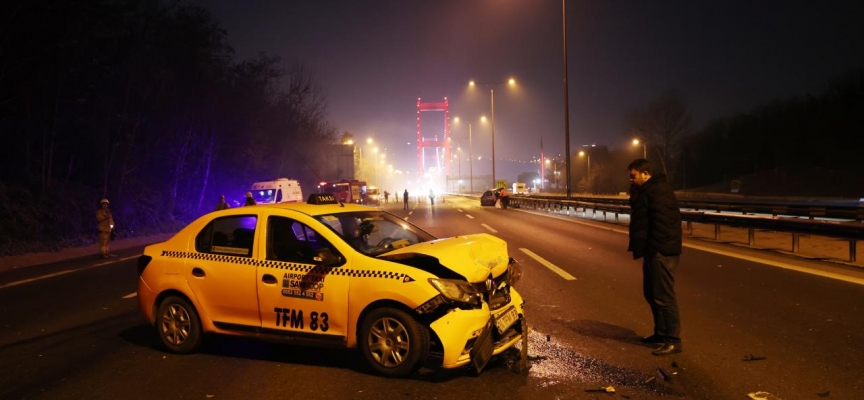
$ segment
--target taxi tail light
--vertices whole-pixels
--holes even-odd
[[[149,264],[152,259],[152,257],[146,255],[142,255],[138,260],[138,272],[139,276],[143,274],[144,271]]]

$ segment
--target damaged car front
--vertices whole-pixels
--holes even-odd
[[[426,271],[437,277],[428,278],[428,282],[439,293],[416,308],[417,318],[432,330],[443,354],[442,368],[455,368],[471,363],[481,372],[490,358],[514,346],[527,332],[523,309],[524,301],[514,287],[523,273],[517,263],[507,255],[506,241],[487,234],[474,234],[421,243],[384,254],[378,257]]]
[[[341,238],[341,242],[351,247],[351,251],[341,251],[346,257],[346,264],[337,271],[351,278],[348,302],[349,326],[355,326],[355,336],[349,333],[347,346],[357,346],[365,358],[379,373],[389,376],[405,376],[426,362],[429,355],[440,353],[442,368],[456,368],[472,363],[478,371],[483,369],[491,357],[513,347],[527,332],[523,309],[523,299],[513,286],[523,274],[517,263],[508,256],[506,241],[485,233],[438,239],[395,215],[380,210],[366,209],[359,211],[346,206],[344,212],[316,214],[316,219]]]

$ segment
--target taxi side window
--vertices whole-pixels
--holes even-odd
[[[323,238],[318,235],[313,229],[299,222],[283,217],[270,217],[268,221],[267,260],[305,263],[310,264],[314,263],[315,251],[322,248],[329,248],[336,255],[336,250]]]
[[[252,253],[252,247],[255,236],[255,229],[257,221],[257,216],[232,216],[215,219],[202,229],[196,237],[196,251],[204,253],[221,254],[239,256],[250,257]]]

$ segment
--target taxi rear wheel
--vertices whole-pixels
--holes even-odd
[[[404,311],[393,308],[380,308],[368,313],[361,326],[360,347],[364,357],[371,366],[380,374],[393,377],[403,377],[411,374],[421,367],[429,352],[429,333],[427,329]]]
[[[158,311],[156,325],[161,339],[164,345],[172,352],[182,354],[188,353],[193,351],[197,348],[201,341],[201,327],[199,318],[194,308],[185,300],[179,297],[171,296],[165,299],[160,305]]]

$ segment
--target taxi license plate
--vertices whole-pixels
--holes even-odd
[[[518,320],[518,313],[514,306],[509,308],[509,309],[495,317],[495,321],[496,327],[500,333],[504,333],[514,323]]]

